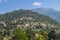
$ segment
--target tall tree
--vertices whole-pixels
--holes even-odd
[[[26,33],[24,30],[25,29],[20,28],[18,29],[17,29],[15,33],[14,40],[28,40],[28,36],[27,38]]]
[[[56,38],[55,34],[55,30],[54,29],[50,31],[48,35],[48,40],[52,40],[51,39],[55,40],[55,36]]]

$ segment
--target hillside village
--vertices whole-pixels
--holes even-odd
[[[26,31],[28,28],[31,28],[33,31],[41,31],[41,30],[44,30],[47,31],[47,32],[53,29],[56,29],[56,32],[60,32],[59,30],[57,30],[57,26],[49,23],[47,22],[37,22],[35,21],[36,20],[30,17],[27,18],[26,17],[23,17],[19,19],[15,19],[12,21],[10,22],[10,26],[12,25],[12,26],[16,26],[17,29],[21,28],[21,27],[24,28]],[[15,35],[13,33],[15,29],[15,27],[12,28],[10,27],[9,29],[7,29],[8,27],[6,23],[2,21],[2,22],[0,22],[0,26],[3,26],[0,28],[0,32],[1,34],[0,35],[4,35],[4,40],[5,40],[5,38],[7,38],[8,37],[9,39],[12,39],[13,36]],[[36,34],[36,36],[40,34]],[[15,25],[14,25],[15,24]],[[37,29],[38,29],[38,30]],[[1,39],[1,38],[0,38]],[[6,40],[7,40],[7,39]]]
[[[39,14],[37,12],[34,12],[29,10],[23,10],[21,9],[21,10],[13,11],[13,12],[9,12],[5,14],[0,16],[0,40],[14,40],[15,38],[14,37],[16,37],[17,39],[16,40],[20,37],[19,35],[22,35],[23,36],[22,39],[24,39],[25,40],[26,39],[27,40],[27,39],[24,37],[25,36],[28,37],[29,40],[37,40],[38,39],[38,40],[41,40],[40,38],[42,38],[43,37],[44,40],[46,39],[47,40],[48,38],[47,39],[49,32],[54,29],[56,31],[56,35],[60,35],[60,27],[59,26],[60,26],[60,23],[57,22],[57,21],[55,21],[52,19],[50,17],[46,16],[45,15]],[[18,36],[16,37],[16,33]],[[21,30],[23,30],[22,32]],[[22,33],[20,34],[20,33]],[[46,35],[44,36],[44,35]],[[60,38],[60,36],[59,37]],[[17,37],[19,37],[17,38]],[[21,28],[22,28],[22,29]],[[25,35],[24,34],[25,34]],[[24,36],[23,35],[24,35]],[[58,37],[58,36],[57,36]],[[25,39],[24,38],[25,38]]]

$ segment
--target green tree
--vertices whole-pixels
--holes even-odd
[[[26,33],[23,28],[18,28],[20,29],[17,29],[15,33],[14,40],[28,40],[28,36],[27,38]]]
[[[45,36],[40,34],[39,36],[40,40],[46,40],[46,38],[44,37]]]
[[[56,35],[55,34],[55,30],[54,29],[50,31],[48,35],[48,40],[52,40],[51,39],[55,40]]]
[[[33,30],[32,31],[31,27],[30,27],[26,30],[28,38],[30,40],[35,40],[35,34]]]
[[[45,31],[41,31],[39,37],[40,40],[47,40],[47,33]]]

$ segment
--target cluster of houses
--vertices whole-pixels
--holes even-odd
[[[55,28],[56,26],[52,24],[50,24],[47,22],[34,22],[31,20],[36,20],[30,17],[26,18],[27,17],[23,17],[19,19],[15,19],[10,23],[17,23],[17,22],[19,23],[15,25],[18,26],[16,28],[22,27],[25,28],[31,27],[35,29],[36,27],[41,29],[42,28],[47,28],[45,29],[49,28],[47,29]],[[8,39],[10,39],[14,36],[13,33],[13,29],[11,30],[9,30],[9,32],[10,35],[9,36],[7,35],[6,36],[7,32],[6,31],[8,31],[8,30],[6,30],[7,27],[6,23],[2,21],[1,23],[0,21],[0,28],[1,26],[0,30],[0,34],[3,33],[1,34],[5,34],[5,35],[3,40],[8,40],[7,36],[8,37],[10,38]],[[60,31],[56,30],[57,31],[59,32],[57,33],[56,34],[60,35]],[[5,31],[6,32],[6,33],[3,32]],[[27,22],[25,21],[28,20]],[[38,35],[37,33],[36,36]],[[29,20],[30,20],[30,21],[29,22]],[[1,39],[1,38],[0,37],[0,39]]]

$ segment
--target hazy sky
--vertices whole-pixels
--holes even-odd
[[[42,8],[52,8],[56,10],[60,11],[60,0],[0,0],[0,14],[10,11],[14,10],[23,9],[31,9],[44,7]]]

